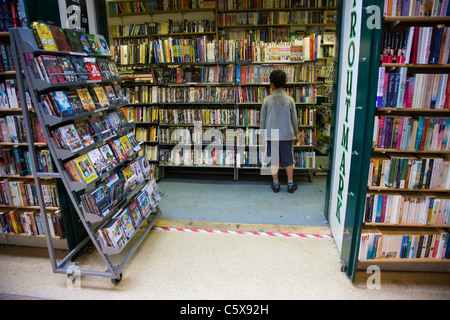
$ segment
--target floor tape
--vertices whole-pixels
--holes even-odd
[[[303,238],[326,239],[331,239],[333,235],[327,234],[328,235],[314,234],[310,234],[288,233],[264,232],[255,232],[241,231],[219,230],[214,230],[194,229],[186,228],[164,227],[153,227],[152,230],[173,231],[179,231],[199,233],[227,234],[249,235],[266,236],[280,237]]]

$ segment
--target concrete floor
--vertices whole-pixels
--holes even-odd
[[[123,280],[115,286],[106,278],[83,276],[75,287],[65,275],[52,273],[46,250],[22,247],[0,246],[0,294],[0,299],[22,298],[123,300],[128,299],[147,299],[151,300],[180,299],[236,300],[249,299],[287,300],[298,299],[421,299],[450,299],[450,274],[381,272],[381,289],[369,289],[366,284],[369,274],[359,272],[354,284],[340,271],[338,254],[332,239],[313,239],[221,234],[215,234],[152,230],[123,271]],[[104,271],[104,266],[97,253],[83,255],[77,260],[83,269]]]
[[[312,184],[307,177],[301,177],[296,180],[300,188],[293,194],[288,193],[286,183],[282,184],[280,193],[274,193],[270,187],[270,182],[264,181],[238,181],[166,179],[158,183],[158,188],[167,195],[160,206],[163,213],[161,219],[189,221],[201,221],[231,223],[308,226],[327,226],[323,211],[325,200],[326,176],[316,176]]]
[[[178,299],[239,300],[356,299],[450,300],[450,273],[381,272],[380,289],[371,289],[366,285],[370,274],[363,271],[357,273],[356,282],[352,283],[340,269],[340,258],[333,239],[274,237],[244,234],[200,233],[177,231],[151,230],[123,271],[124,277],[118,285],[114,285],[106,278],[83,276],[75,285],[67,280],[66,275],[52,272],[46,249],[0,245],[0,299],[88,299],[111,300],[141,299],[152,300]],[[188,184],[182,181],[165,181],[159,183],[160,189],[167,193],[160,206],[164,212],[159,225],[178,223],[180,227],[200,228],[210,226],[227,230],[235,228],[240,230],[255,228],[261,231],[300,232],[326,234],[330,232],[323,218],[323,198],[324,186],[318,178],[313,184],[301,181],[298,192],[289,195],[285,190],[275,195],[266,184],[246,183],[194,181]],[[96,251],[90,254],[84,254],[77,259],[82,269],[104,271],[106,267]],[[114,264],[122,262],[123,254],[111,257]],[[57,251],[60,259],[67,254],[63,251]],[[283,208],[276,204],[282,198]],[[317,200],[304,200],[315,195]],[[217,187],[223,196],[217,197]],[[192,198],[192,191],[199,196]],[[239,192],[232,194],[232,189]]]

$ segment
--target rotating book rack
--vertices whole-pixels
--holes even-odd
[[[79,275],[98,276],[108,278],[116,285],[122,278],[122,271],[126,263],[132,256],[162,213],[158,205],[163,195],[157,190],[156,183],[150,180],[143,170],[142,178],[130,186],[125,183],[123,188],[114,189],[114,197],[109,198],[110,203],[102,208],[101,212],[94,212],[86,200],[86,195],[93,195],[96,188],[129,163],[135,161],[140,147],[136,143],[126,157],[113,165],[109,165],[107,170],[90,181],[75,181],[65,165],[71,159],[84,155],[96,148],[107,144],[112,140],[131,132],[135,125],[134,123],[122,123],[113,134],[102,136],[96,142],[73,151],[61,148],[60,142],[51,132],[66,124],[84,120],[113,112],[125,103],[119,98],[111,102],[109,106],[103,108],[96,106],[91,110],[83,112],[75,112],[65,117],[48,114],[40,98],[42,93],[48,93],[58,90],[67,90],[105,84],[115,84],[120,78],[110,77],[99,80],[91,80],[57,83],[52,83],[38,78],[30,65],[30,58],[45,55],[72,57],[105,58],[110,59],[110,56],[69,52],[43,50],[39,48],[32,30],[27,28],[15,28],[10,30],[11,45],[16,70],[24,70],[16,74],[21,101],[26,101],[25,89],[28,89],[33,104],[49,148],[50,153],[57,169],[57,173],[37,172],[37,155],[34,151],[34,147],[32,134],[27,134],[27,139],[33,172],[36,172],[34,180],[50,258],[53,272],[70,276]],[[40,177],[60,179],[87,234],[61,261],[57,261],[49,230]],[[78,266],[74,267],[73,258],[88,246],[90,241],[94,246],[107,268],[105,272],[83,269]],[[125,224],[122,219],[128,208],[139,200],[142,205],[142,199],[149,200],[146,209],[142,214],[130,213],[133,229],[127,229],[120,240],[104,235],[108,229]],[[22,108],[24,123],[27,133],[32,132],[30,118],[27,108]],[[115,266],[110,257],[121,253],[121,262]],[[131,247],[123,252],[132,237],[138,237]],[[136,232],[141,228],[143,232]]]

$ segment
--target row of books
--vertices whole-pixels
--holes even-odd
[[[249,125],[254,126],[259,126],[260,124],[260,109],[252,109],[246,108],[244,109],[238,109],[238,111],[236,115],[236,124],[238,125],[245,126]]]
[[[32,28],[39,48],[50,51],[55,51],[74,52],[88,54],[111,55],[110,49],[103,35],[97,34],[84,33],[76,30],[62,28],[58,26],[50,25],[43,22],[32,22]]]
[[[156,126],[147,126],[145,127],[135,127],[134,131],[135,133],[136,139],[139,141],[147,141],[156,142],[159,140],[158,129]]]
[[[160,110],[158,107],[152,106],[130,106],[126,107],[122,107],[122,109],[128,121],[133,121],[137,123],[144,122],[153,122],[157,123],[159,120],[159,116]]]
[[[152,45],[153,53],[156,63],[184,63],[207,62],[226,62],[241,61],[264,62],[281,62],[302,61],[317,60],[320,54],[321,34],[312,34],[294,42],[251,42],[247,40],[216,40],[208,41],[205,37],[192,40],[190,39],[175,39],[171,38],[160,40],[155,40]]]
[[[92,80],[97,81],[112,79],[112,80],[116,79],[120,76],[116,67],[115,63],[111,60],[101,58],[87,57],[70,57],[47,55],[40,55],[36,57],[27,59],[30,66],[36,79],[40,79],[52,84],[60,83],[83,82]]]
[[[303,126],[314,126],[315,124],[315,109],[313,108],[297,108],[298,125]]]
[[[234,125],[236,112],[234,109],[160,109],[160,124],[184,124],[191,125],[197,122],[204,125]]]
[[[421,155],[419,156],[407,155],[377,157],[371,158],[370,162],[368,182],[368,186],[375,186],[400,189],[420,190],[425,189],[450,189],[449,161],[437,156],[429,155]]]
[[[10,71],[14,71],[15,70],[14,63],[11,53],[11,47],[9,43],[0,43],[0,72]]]
[[[44,111],[48,115],[60,117],[66,117],[74,115],[85,114],[90,112],[120,105],[126,103],[126,99],[121,89],[120,85],[106,85],[104,86],[97,86],[86,88],[80,88],[72,90],[59,90],[50,92],[46,94],[45,93],[40,96],[40,101]]]
[[[265,149],[260,149],[259,152],[255,150],[241,150],[236,153],[236,167],[241,168],[249,167],[264,168],[270,166],[265,158]],[[294,158],[294,162],[293,167],[297,169],[315,169],[315,152],[295,151],[293,154]]]
[[[214,148],[212,149],[197,150],[197,149],[192,150],[189,148],[174,149],[170,150],[161,148],[159,161],[160,165],[191,166],[219,166],[234,167],[235,161],[235,150],[219,150]]]
[[[410,259],[412,260],[421,258],[436,259],[450,259],[450,237],[448,232],[443,229],[428,229],[401,230],[399,231],[383,229],[372,228],[368,231],[363,231],[361,235],[360,249],[358,256],[359,260],[375,260],[404,259]]]
[[[269,87],[253,86],[223,87],[215,89],[188,87],[164,87],[139,85],[134,87],[124,87],[123,92],[128,103],[132,104],[137,103],[166,103],[207,102],[246,103],[262,103],[265,97],[270,96],[271,90]],[[285,88],[286,93],[292,97],[296,103],[306,103],[315,104],[317,101],[317,88],[313,85],[295,86]],[[219,97],[205,96],[205,93],[212,93],[216,94],[221,93]]]
[[[310,146],[314,145],[315,141],[315,129],[299,129],[297,134],[297,138],[295,142],[294,141],[294,145],[299,146]]]
[[[0,176],[24,176],[33,175],[33,173],[29,151],[25,147],[19,146],[15,146],[11,148],[0,149]],[[50,150],[43,150],[37,151],[37,170],[40,172],[56,172],[49,151]]]
[[[335,7],[335,0],[270,0],[218,0],[217,5],[218,10],[248,9],[260,9],[287,8],[310,8]]]
[[[149,161],[158,161],[159,150],[159,146],[157,144],[156,146],[150,145],[146,145],[143,149],[145,154],[145,158]]]
[[[37,206],[39,205],[36,192],[36,188],[33,180],[4,179],[0,181],[1,194],[0,192],[0,204],[8,206]],[[45,206],[55,207],[59,206],[59,200],[56,188],[56,186],[52,183],[41,185]]]
[[[376,107],[399,108],[430,109],[450,109],[450,81],[448,81],[448,74],[418,74],[407,76],[407,69],[403,69],[398,73],[390,73],[386,72],[385,67],[379,67],[379,74],[377,96],[377,102]]]
[[[219,27],[222,26],[233,26],[237,25],[241,26],[262,25],[291,24],[308,24],[333,23],[333,20],[330,21],[329,16],[323,11],[280,11],[272,12],[269,11],[265,12],[249,12],[227,13],[219,13],[217,17]]]
[[[256,150],[241,150],[236,153],[236,167],[241,168],[262,168],[267,167],[267,165],[265,157],[265,149],[263,150],[259,150],[259,152]]]
[[[366,194],[366,199],[363,223],[407,224],[428,225],[450,225],[450,199],[440,198],[436,196],[416,197],[410,197],[399,195]]]
[[[198,21],[188,21],[186,18],[181,21],[174,21],[170,19],[162,22],[148,22],[140,24],[133,24],[115,25],[111,26],[111,32],[113,37],[127,36],[146,35],[168,34],[177,33],[193,33],[214,32],[216,28],[215,21],[210,21],[205,19]]]
[[[293,163],[294,168],[309,169],[314,169],[315,167],[315,153],[314,151],[312,152],[300,150],[294,150],[293,157],[294,155],[294,165]]]
[[[235,133],[236,137],[236,145],[239,146],[250,146],[265,145],[266,138],[264,133],[261,129],[249,128],[245,128],[245,132],[244,130],[240,128],[241,129],[236,129]]]
[[[308,64],[306,65],[298,65],[294,66],[290,65],[286,66],[275,65],[271,66],[262,65],[254,66],[236,65],[236,83],[270,83],[270,75],[272,71],[277,70],[283,70],[286,74],[286,83],[309,82],[317,82],[317,68],[315,64]]]
[[[415,118],[411,117],[400,117],[376,116],[375,118],[373,139],[372,143],[375,148],[390,149],[418,151],[425,150],[447,150],[450,146],[449,142],[450,126],[450,118],[444,118],[422,117]]]
[[[447,1],[426,0],[422,1],[410,0],[398,0],[394,1],[385,1],[383,15],[386,16],[450,16],[450,8]]]
[[[129,240],[140,227],[144,220],[148,218],[152,211],[162,199],[163,195],[158,189],[155,180],[152,180],[149,184],[144,187],[137,197],[130,202],[125,209],[117,212],[106,225],[99,230],[98,235],[99,241],[106,247],[111,247],[120,250],[127,244]]]
[[[269,87],[265,86],[243,86],[245,87],[240,86],[236,88],[236,102],[239,103],[262,103],[265,97],[269,96],[271,94],[271,90]]]
[[[17,0],[3,0],[0,6],[0,32],[4,32],[9,30],[10,28],[14,28],[21,27],[26,24],[26,17],[25,12],[24,3]]]
[[[127,2],[109,3],[109,9],[111,14],[129,13],[148,12],[154,11],[177,10],[193,9],[204,8],[215,8],[215,1],[199,0],[184,1],[172,0],[165,0],[161,1],[153,0],[147,0],[145,1],[135,1]]]
[[[27,143],[27,133],[26,133],[24,121],[22,116],[16,116],[13,115],[0,118],[0,142],[23,143]],[[41,125],[38,119],[34,118],[31,122],[33,131],[32,133],[35,139],[35,142],[46,143],[45,138],[43,134]]]
[[[132,87],[128,86],[123,88],[123,92],[125,96],[127,102],[132,104],[135,103],[158,103],[158,87],[155,86],[139,85]]]
[[[42,221],[41,220],[41,216],[38,210],[21,209],[9,210],[2,209],[0,212],[0,233],[8,233],[32,235],[45,235],[45,229]],[[53,212],[49,212],[46,214],[51,238],[52,237],[58,237],[64,240],[66,236],[61,212],[58,210]]]
[[[142,38],[120,39],[114,38],[113,40],[112,51],[113,59],[118,65],[122,66],[126,65],[143,64],[149,64],[154,62],[153,55],[153,41],[148,38]]]
[[[416,64],[449,64],[450,30],[448,27],[424,27],[412,26],[407,31],[395,32],[395,31],[383,33],[382,38],[381,59],[383,63]]]
[[[128,122],[122,110],[118,110],[105,115],[70,124],[65,125],[51,131],[51,133],[54,138],[55,142],[60,149],[68,150],[73,152],[77,152],[95,143],[97,143],[114,136],[127,129]],[[134,139],[131,133],[129,133],[129,139]]]
[[[236,67],[233,65],[231,66],[220,66],[198,67],[158,67],[156,70],[158,84],[173,83],[234,83]]]
[[[181,127],[172,127],[170,128],[160,128],[159,133],[159,140],[160,144],[194,144],[198,145],[215,144],[225,145],[225,144],[234,146],[234,132],[226,129],[192,129]]]
[[[140,146],[133,135],[123,135],[119,137],[111,139],[108,143],[92,150],[87,153],[65,163],[64,165],[68,172],[68,173],[72,180],[88,184],[105,174],[109,171],[115,168],[126,160],[140,150]]]
[[[317,103],[317,89],[315,86],[311,85],[312,86],[301,86],[287,87],[286,90],[287,94],[293,98],[296,103],[300,103],[315,104]]]
[[[127,195],[147,179],[151,178],[152,168],[145,157],[142,156],[131,162],[127,167],[125,167],[122,171],[116,172],[107,179],[107,181],[101,183],[93,190],[85,194],[80,197],[84,208],[84,212],[98,215],[96,216],[104,217],[115,209],[124,200]]]
[[[6,79],[0,83],[0,109],[18,109],[22,107],[22,104],[19,95],[17,81],[16,79]],[[27,108],[32,108],[30,98],[26,103]],[[29,98],[29,91],[26,92],[26,97]]]
[[[235,87],[225,87],[215,86],[213,87],[158,87],[158,101],[162,103],[200,103],[204,102],[211,103],[235,103]]]

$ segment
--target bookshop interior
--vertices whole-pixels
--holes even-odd
[[[287,233],[290,227],[315,227],[334,239],[341,261],[339,267],[354,282],[355,272],[376,264],[387,270],[449,273],[450,269],[450,79],[450,4],[446,1],[427,0],[363,1],[315,0],[57,0],[2,0],[0,7],[0,246],[47,248],[52,272],[70,275],[69,268],[80,255],[97,254],[103,271],[76,269],[82,275],[109,278],[116,286],[127,275],[124,266],[156,227],[238,230]],[[274,92],[269,75],[275,70],[283,70],[287,80],[282,89],[292,100],[297,124],[292,149],[295,192],[288,192],[288,179],[285,168],[279,167],[280,192],[272,190],[273,176],[266,157],[267,135],[260,122],[264,100]],[[57,250],[67,253],[62,260]]]

